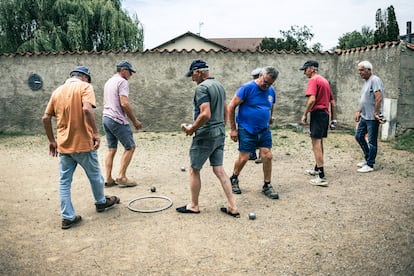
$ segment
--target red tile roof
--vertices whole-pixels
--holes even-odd
[[[260,45],[262,42],[264,38],[209,38],[209,40],[217,43],[227,47],[228,48],[234,51],[241,50],[239,51],[244,51],[248,50],[252,51],[261,50]]]

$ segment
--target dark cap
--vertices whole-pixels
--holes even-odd
[[[300,70],[304,70],[308,67],[312,67],[311,66],[318,68],[319,65],[317,61],[311,60],[310,60],[306,62],[305,63],[301,68],[298,69]]]
[[[201,60],[194,60],[191,64],[189,70],[185,75],[186,77],[190,77],[192,74],[194,70],[205,68],[209,68],[207,63],[205,61]]]
[[[74,68],[70,73],[71,76],[73,72],[78,72],[83,74],[87,76],[88,77],[88,81],[90,84],[91,80],[91,75],[88,67],[82,66],[78,66]]]
[[[121,68],[126,69],[133,73],[136,73],[136,71],[133,67],[131,63],[125,60],[121,61],[121,62],[117,64],[117,68]]]

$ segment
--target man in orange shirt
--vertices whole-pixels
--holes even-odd
[[[70,74],[70,78],[53,92],[49,101],[42,119],[45,131],[49,141],[49,154],[54,157],[59,156],[59,168],[60,172],[59,183],[59,190],[61,206],[62,224],[62,229],[68,229],[81,222],[81,216],[76,214],[71,199],[71,187],[73,174],[78,164],[82,166],[88,177],[92,190],[95,201],[96,212],[102,212],[120,202],[119,198],[115,196],[108,197],[104,195],[104,180],[101,173],[97,153],[100,143],[100,138],[96,124],[95,117],[93,110],[96,106],[95,94],[91,83],[91,76],[88,68],[84,66],[77,66]],[[52,127],[52,117],[56,117],[57,141],[55,139]]]

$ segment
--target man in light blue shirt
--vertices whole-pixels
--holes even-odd
[[[359,108],[356,113],[355,120],[358,124],[355,136],[356,141],[359,143],[364,155],[364,160],[356,165],[360,168],[357,171],[361,173],[365,173],[374,171],[374,166],[377,153],[377,147],[379,126],[382,121],[382,111],[384,95],[384,91],[383,84],[380,78],[373,74],[372,69],[372,64],[367,61],[363,61],[358,64],[358,71],[361,77],[365,82],[361,92],[361,96],[359,106]],[[365,137],[368,133],[368,142]]]

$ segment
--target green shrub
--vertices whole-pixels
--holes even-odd
[[[400,150],[404,150],[412,152],[414,152],[414,131],[410,131],[400,136],[396,137],[395,143],[394,144],[394,148]]]

